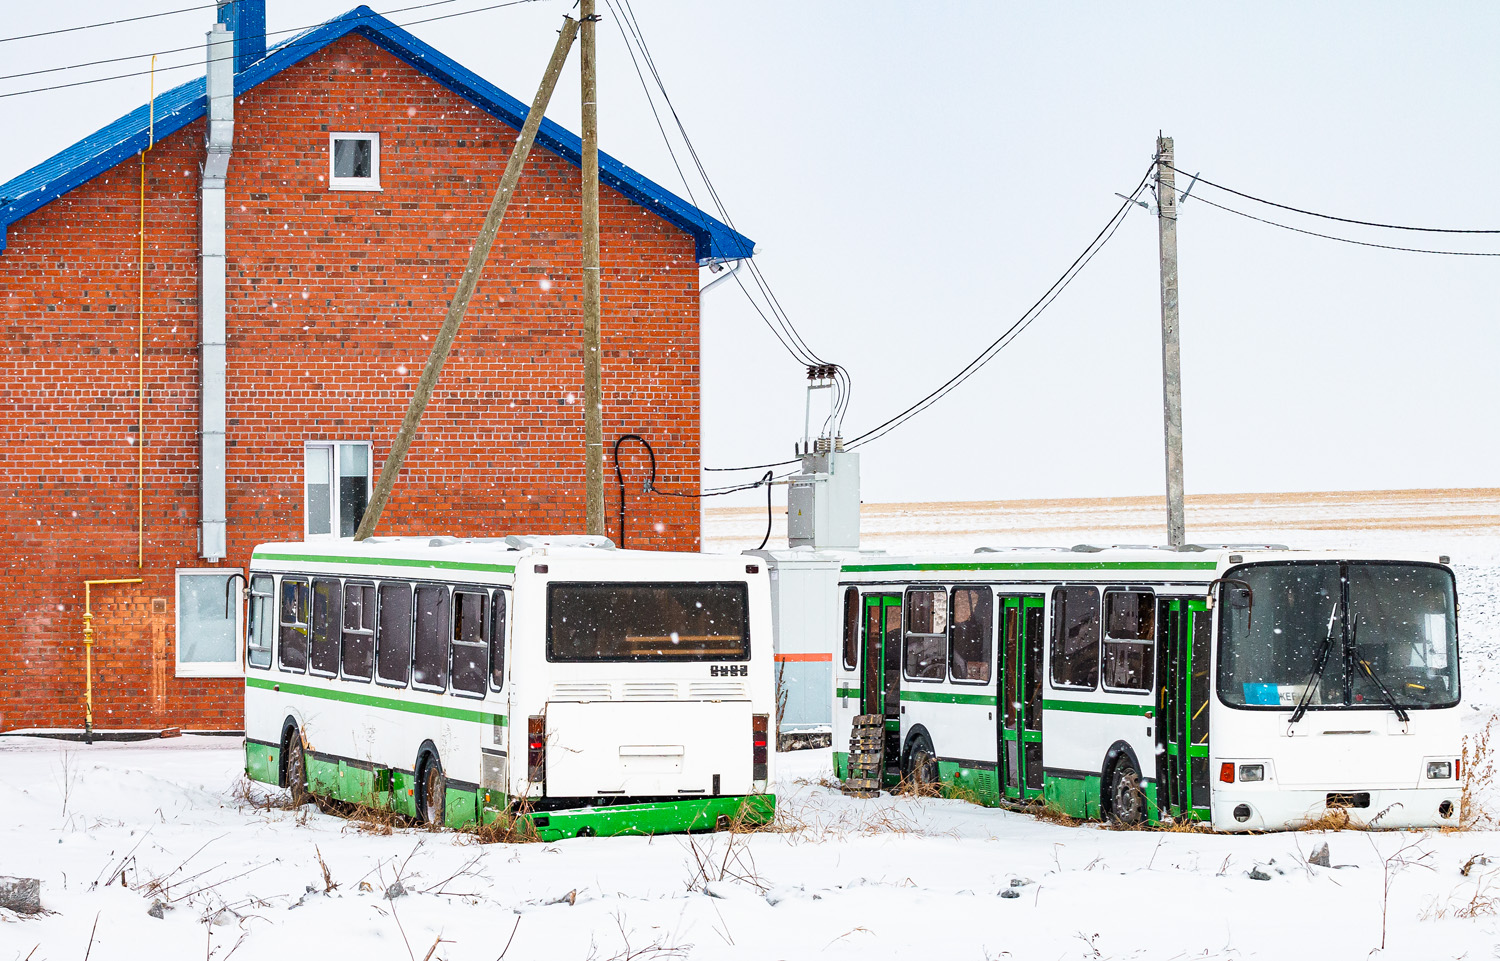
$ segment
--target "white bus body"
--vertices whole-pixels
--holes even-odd
[[[726,818],[767,821],[774,810],[769,725],[775,709],[768,578],[762,565],[738,557],[614,550],[589,538],[387,538],[260,545],[251,562],[246,675],[246,771],[253,779],[368,805],[456,827],[519,816],[543,838],[710,829]]]
[[[853,717],[880,713],[886,721],[886,784],[915,775],[940,780],[946,789],[991,804],[1046,804],[1077,818],[1204,820],[1224,831],[1280,829],[1316,820],[1337,808],[1355,823],[1419,827],[1456,824],[1460,799],[1459,675],[1454,580],[1445,556],[1394,558],[1342,553],[1230,548],[1183,552],[1146,548],[1001,550],[945,556],[842,555],[842,637],[833,644],[835,773],[846,779]]]

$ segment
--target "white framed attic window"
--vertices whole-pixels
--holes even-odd
[[[380,185],[380,134],[373,133],[333,132],[329,134],[329,152],[330,166],[328,182],[330,190],[361,190],[378,191],[382,189]]]

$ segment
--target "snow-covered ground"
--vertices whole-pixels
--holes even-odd
[[[782,831],[762,833],[575,840],[552,844],[479,844],[463,834],[406,830],[381,835],[316,810],[266,807],[258,785],[246,793],[238,739],[184,737],[180,740],[86,746],[32,738],[0,738],[0,874],[41,878],[45,915],[23,918],[0,910],[0,959],[230,958],[550,959],[1129,958],[1481,958],[1500,957],[1500,832],[1310,832],[1233,836],[1058,826],[1023,815],[937,799],[849,800],[830,788],[827,750],[778,755]],[[1500,532],[1491,525],[1464,532],[1458,549],[1468,731],[1478,731],[1500,703]],[[1378,545],[1446,548],[1455,532],[1437,528],[1380,532]],[[1326,841],[1333,867],[1309,865],[1308,856]],[[387,897],[398,880],[406,895]]]

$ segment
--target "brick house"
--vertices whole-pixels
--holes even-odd
[[[524,118],[527,106],[363,6],[266,51],[263,0],[236,0],[218,9],[234,40],[210,33],[234,92],[211,109],[204,78],[176,87],[0,187],[0,315],[4,322],[3,391],[8,442],[0,451],[0,518],[8,557],[0,577],[0,731],[83,726],[85,581],[141,577],[142,583],[93,587],[93,710],[96,729],[238,730],[241,726],[239,621],[222,600],[257,542],[351,535]],[[379,534],[579,532],[583,499],[579,137],[545,122]],[[601,153],[605,440],[639,432],[656,447],[660,487],[695,493],[699,488],[699,266],[750,255],[752,242],[610,157]],[[630,547],[695,550],[700,538],[697,500],[631,496]],[[209,112],[233,105],[226,171],[222,129],[209,130]],[[218,242],[211,191],[217,168],[224,215]],[[616,496],[610,484],[606,509],[615,534]]]

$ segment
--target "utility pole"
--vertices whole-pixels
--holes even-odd
[[[1185,543],[1185,529],[1180,364],[1177,244],[1177,197],[1175,189],[1174,148],[1172,138],[1159,135],[1156,148],[1156,170],[1159,236],[1163,373],[1168,529],[1168,545],[1177,549]]]
[[[528,157],[547,106],[579,28],[578,22],[565,16],[555,48],[480,231],[472,246],[468,264],[460,280],[402,423],[395,436],[372,495],[354,539],[363,540],[372,535],[389,498],[423,414],[437,383]]]
[[[580,0],[581,42],[582,172],[583,371],[584,432],[585,436],[585,534],[604,535],[602,403],[600,342],[601,310],[598,196],[599,188],[595,27],[598,20],[594,0]]]

